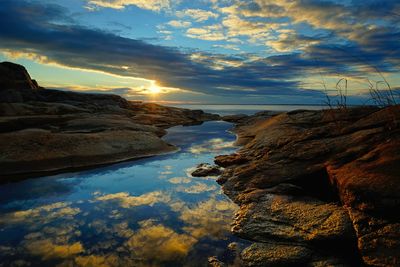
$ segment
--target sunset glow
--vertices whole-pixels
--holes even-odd
[[[153,94],[158,94],[162,92],[162,90],[159,86],[158,87],[154,81],[148,89],[148,91],[149,93],[155,95]]]

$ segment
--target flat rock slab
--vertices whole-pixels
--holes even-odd
[[[266,194],[255,202],[250,202],[246,204],[242,204],[240,209],[236,214],[232,229],[236,234],[247,239],[265,242],[273,240],[282,240],[307,243],[348,241],[352,239],[354,235],[354,231],[346,210],[342,207],[331,203],[326,203],[312,198],[270,194]]]

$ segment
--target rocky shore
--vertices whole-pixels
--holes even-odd
[[[232,232],[239,236],[253,242],[249,247],[243,249],[240,254],[241,265],[246,266],[400,266],[400,151],[400,106],[391,106],[386,108],[367,107],[317,111],[308,111],[302,110],[279,114],[265,112],[252,116],[232,116],[226,119],[237,124],[235,130],[238,136],[238,144],[244,146],[235,154],[218,156],[215,160],[216,164],[225,168],[218,180],[226,194],[241,207],[233,220]]]
[[[204,121],[218,119],[219,115],[207,114],[200,110],[192,110],[161,106],[156,104],[129,101],[116,95],[100,94],[91,94],[45,89],[39,86],[37,82],[31,78],[27,71],[23,66],[8,62],[2,62],[0,68],[0,182],[27,177],[37,174],[88,167],[176,151],[178,148],[164,142],[161,137],[166,133],[165,129],[172,126],[181,125],[198,124]]]

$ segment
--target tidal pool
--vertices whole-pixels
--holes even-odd
[[[227,247],[230,242],[242,242],[229,233],[231,219],[237,207],[222,192],[214,177],[197,178],[190,175],[191,170],[199,163],[207,162],[212,163],[214,156],[234,152],[233,142],[236,137],[227,131],[232,125],[225,122],[208,122],[201,125],[185,127],[181,126],[170,128],[164,139],[182,149],[177,153],[132,161],[92,170],[31,179],[15,183],[0,186],[0,266],[207,266],[207,257],[215,255],[224,260],[233,261],[234,255]]]

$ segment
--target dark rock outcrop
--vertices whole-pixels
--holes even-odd
[[[166,143],[160,138],[166,133],[165,128],[177,125],[199,124],[204,121],[218,119],[219,115],[207,114],[200,110],[192,110],[161,106],[156,104],[129,101],[117,95],[103,94],[89,94],[46,89],[39,86],[29,75],[23,66],[8,62],[2,62],[0,66],[0,152],[0,171],[1,183],[10,179],[27,177],[34,173],[38,173],[86,167],[176,151],[177,148]]]
[[[207,163],[203,163],[196,166],[196,168],[191,174],[192,176],[196,177],[219,176],[222,172],[222,168],[218,166],[212,165]]]
[[[400,207],[400,106],[392,106],[386,108],[366,107],[337,110],[309,111],[295,111],[267,117],[253,116],[239,122],[236,131],[239,136],[238,140],[245,146],[235,154],[217,157],[215,162],[226,169],[217,181],[223,185],[223,191],[241,206],[233,222],[232,231],[241,237],[254,241],[254,244],[242,252],[243,266],[356,266],[360,265],[377,266],[400,266],[400,217],[397,211]]]

